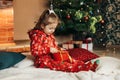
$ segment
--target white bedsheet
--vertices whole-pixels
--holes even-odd
[[[97,69],[97,72],[87,71],[83,71],[76,73],[69,73],[58,71],[48,70],[50,69],[36,68],[32,66],[34,65],[31,65],[23,67],[13,67],[5,69],[0,71],[0,80],[120,80],[120,60],[115,58],[109,57],[101,57],[103,58],[98,58],[101,62],[98,69]],[[109,70],[109,74],[106,72],[105,71],[101,72],[98,71],[99,70],[102,68],[100,67],[104,68],[104,65],[105,64],[106,64],[107,62],[108,67],[106,68],[112,68],[110,69]],[[114,67],[114,69],[108,65],[111,64],[114,66],[114,63],[116,62],[117,65],[115,65],[117,67]],[[25,62],[25,60],[22,61]],[[112,63],[110,62],[113,61]],[[104,63],[103,65],[102,63],[103,63]],[[106,73],[108,74],[105,74]]]

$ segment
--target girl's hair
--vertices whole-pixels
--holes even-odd
[[[41,24],[45,26],[52,23],[53,22],[49,22],[48,19],[48,18],[52,18],[58,21],[58,25],[60,22],[60,21],[58,17],[54,12],[50,12],[50,10],[45,10],[41,15],[38,21],[33,29],[36,30],[37,29],[42,30],[41,26],[40,28]]]

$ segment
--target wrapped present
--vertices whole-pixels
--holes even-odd
[[[68,52],[69,51],[63,50],[59,51],[58,53],[54,53],[53,56],[54,60],[64,62],[62,61],[67,61],[72,62],[72,59]]]
[[[82,46],[82,48],[86,49],[90,51],[93,51],[93,43],[83,43]]]
[[[83,42],[84,41],[73,41],[74,47],[77,48],[81,48],[81,46]]]
[[[71,41],[67,42],[64,42],[62,45],[62,47],[66,49],[70,49],[74,48],[73,42]]]
[[[63,48],[68,49],[73,49],[75,44],[79,46],[80,47],[81,47],[82,41],[69,41],[62,44],[62,46]]]
[[[87,38],[84,42],[81,47],[90,51],[93,51],[93,47],[92,38]]]

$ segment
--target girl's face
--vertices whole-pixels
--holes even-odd
[[[49,22],[51,23],[47,25],[42,27],[43,31],[48,35],[52,34],[52,32],[53,34],[58,24],[58,21],[56,20],[51,19],[53,18],[49,18],[48,21]]]

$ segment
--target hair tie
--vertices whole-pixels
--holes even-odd
[[[51,15],[51,13],[55,14],[54,10],[50,10],[49,8],[49,12]]]

